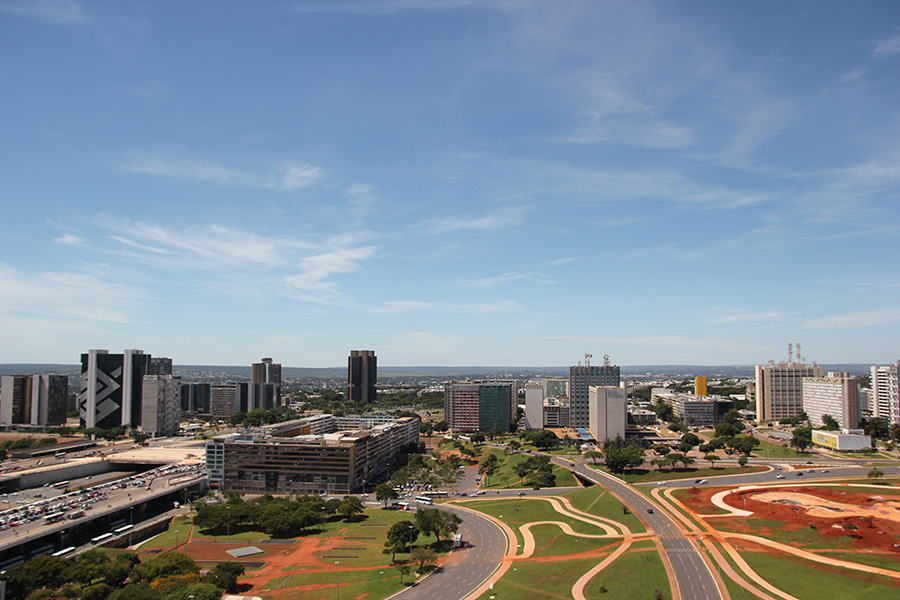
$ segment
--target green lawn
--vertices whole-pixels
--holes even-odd
[[[900,582],[889,578],[835,567],[819,568],[814,564],[789,555],[742,551],[742,556],[757,573],[778,588],[799,598],[814,598],[818,600],[893,600],[900,597]]]
[[[702,478],[743,473],[752,473],[769,470],[765,467],[749,465],[745,467],[723,467],[713,468],[707,467],[666,469],[662,470],[654,469],[634,469],[622,474],[615,472],[615,476],[629,483],[634,483],[664,481],[680,479]],[[596,467],[589,465],[597,470],[601,470],[609,473],[605,466],[598,464]]]
[[[629,511],[626,515],[622,510],[622,501],[599,485],[595,485],[584,489],[570,492],[565,495],[571,502],[574,507],[585,512],[617,521],[622,523],[634,533],[641,533],[647,530],[637,517]]]
[[[626,552],[590,581],[585,588],[585,597],[596,598],[606,597],[611,599],[654,598],[655,590],[659,590],[663,593],[662,597],[668,600],[673,598],[663,563],[652,541],[633,544],[632,549],[646,549],[638,552]]]
[[[757,597],[730,578],[726,574],[720,567],[719,569],[720,575],[724,581],[729,594],[732,600],[756,600]],[[736,571],[740,573],[740,569],[736,567],[734,563],[728,554],[718,542],[714,544],[725,559]]]
[[[531,600],[572,598],[571,589],[579,577],[597,564],[597,558],[587,559],[562,560],[546,562],[525,562],[515,563],[507,572],[500,581],[494,584],[493,589],[485,592],[478,600],[488,600],[492,598],[499,600],[520,600],[524,598]]]
[[[760,446],[756,449],[755,454],[761,457],[772,458],[817,458],[816,454],[805,452],[802,453],[793,448],[774,443],[763,439],[757,438],[760,442]]]
[[[842,560],[898,571],[900,571],[900,561],[898,561],[896,554],[887,553],[851,552],[821,552],[817,554]]]
[[[486,477],[481,485],[485,489],[512,489],[529,488],[532,486],[522,481],[515,471],[515,467],[520,463],[528,459],[532,455],[524,453],[516,453],[507,455],[505,451],[491,448],[488,452],[493,453],[497,456],[499,467],[491,477],[488,485]],[[570,471],[563,467],[553,465],[553,472],[556,477],[556,487],[572,487],[577,485],[577,481]]]

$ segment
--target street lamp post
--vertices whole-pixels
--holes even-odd
[[[129,547],[133,546],[132,545],[133,537],[133,514],[134,506],[130,507],[130,524],[131,526],[129,530]]]
[[[335,561],[336,571],[336,600],[339,600],[339,561]]]
[[[230,506],[226,506],[226,516],[227,536],[230,537]]]
[[[409,536],[409,551],[411,555],[412,545],[412,538],[413,526],[409,525],[411,526],[408,526]]]
[[[175,531],[174,529],[175,537],[175,549],[177,552],[178,546],[178,535],[179,531],[177,528]]]

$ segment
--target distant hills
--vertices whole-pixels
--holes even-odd
[[[378,366],[379,379],[411,377],[459,378],[500,377],[506,376],[512,378],[562,377],[567,376],[569,367],[536,367],[460,366],[452,367],[438,366],[410,367]],[[701,375],[713,378],[745,378],[754,376],[754,365],[647,365],[619,366],[622,376],[630,378],[680,378]],[[249,379],[251,370],[250,366],[196,365],[177,365],[173,366],[176,374],[196,376],[202,374]],[[20,364],[0,364],[0,375],[8,375],[28,373],[54,373],[76,375],[80,373],[80,364]],[[282,376],[286,379],[341,379],[347,377],[347,366],[325,368],[283,367]],[[822,365],[826,371],[845,371],[853,375],[868,375],[870,364],[831,364]]]

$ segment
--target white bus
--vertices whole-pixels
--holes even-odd
[[[52,487],[58,489],[62,489],[68,486],[71,482],[69,481],[63,481],[55,483]]]
[[[114,537],[114,533],[107,533],[97,536],[91,539],[91,544],[94,545],[107,541]]]
[[[52,554],[51,556],[56,557],[62,557],[67,555],[75,551],[76,547],[75,546],[71,546],[60,550]]]
[[[133,525],[129,524],[115,529],[114,532],[115,534],[119,535],[133,529]]]
[[[46,515],[41,518],[45,525],[49,525],[60,521],[65,518],[65,512],[56,512],[51,514]]]
[[[433,504],[433,499],[429,497],[425,496],[416,496],[415,499],[416,502],[429,505]]]

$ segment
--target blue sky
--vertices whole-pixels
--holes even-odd
[[[267,355],[288,366],[341,366],[350,349],[374,349],[382,365],[561,366],[609,353],[614,364],[749,364],[787,358],[787,342],[801,342],[805,359],[821,362],[885,363],[900,358],[900,10],[898,2],[560,2],[433,0],[267,2],[0,0],[0,362],[74,362],[88,348],[135,348],[185,364],[247,364]]]

